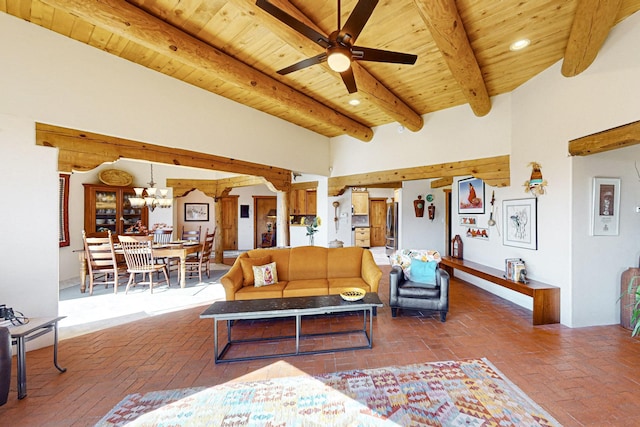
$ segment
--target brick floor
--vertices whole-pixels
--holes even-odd
[[[388,307],[382,307],[374,319],[374,349],[214,365],[213,361],[212,321],[198,319],[203,307],[161,315],[61,341],[58,362],[69,370],[61,375],[52,365],[52,347],[29,352],[27,356],[28,380],[28,397],[17,401],[14,360],[12,383],[8,403],[0,408],[0,425],[23,426],[85,426],[94,424],[126,395],[132,393],[195,386],[209,386],[233,380],[251,380],[305,373],[312,374],[360,368],[370,368],[433,361],[486,357],[513,382],[565,426],[634,426],[640,424],[640,405],[636,402],[640,391],[640,341],[618,325],[571,329],[560,325],[532,326],[530,312],[473,286],[454,280],[451,289],[450,311],[445,324],[435,316],[403,311],[397,318],[392,318]],[[282,319],[238,324],[247,330],[277,332],[291,330],[291,321]],[[352,316],[315,318],[307,325],[310,329],[362,321]],[[384,273],[380,291],[382,302],[388,301],[388,267],[383,266]],[[277,351],[279,344],[255,344],[246,351]]]

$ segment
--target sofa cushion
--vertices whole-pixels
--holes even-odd
[[[436,271],[438,263],[434,261],[423,261],[419,259],[413,259],[411,263],[410,274],[410,280],[419,284],[436,285]]]
[[[431,299],[436,298],[440,298],[440,288],[432,285],[427,285],[414,282],[410,281],[406,281],[398,287],[398,297],[414,298],[418,298],[422,299],[429,298]]]
[[[244,280],[243,285],[246,286],[250,286],[254,285],[254,281],[253,266],[258,266],[265,265],[271,262],[271,258],[272,257],[268,256],[256,258],[248,257],[239,258]]]
[[[366,292],[371,292],[370,288],[364,280],[360,277],[351,277],[349,278],[339,278],[329,279],[329,294],[339,294],[349,288],[358,288],[362,289]]]
[[[278,298],[283,298],[283,290],[286,286],[288,282],[281,281],[276,284],[268,286],[260,287],[250,286],[246,286],[239,289],[235,294],[235,300],[248,300],[255,299]]]
[[[253,270],[255,286],[259,287],[271,285],[278,283],[278,279],[275,261],[265,265],[259,266],[253,266]]]
[[[301,280],[289,281],[283,292],[283,297],[311,296],[328,295],[328,281],[325,279],[308,279],[306,280]]]
[[[329,251],[327,255],[328,261],[328,266],[327,279],[338,278],[361,277],[361,267],[364,248],[358,247],[346,247],[344,248],[336,248]]]
[[[327,248],[314,246],[304,246],[291,248],[289,262],[289,274],[288,281],[293,281],[311,279],[324,279],[326,282],[327,274]]]
[[[290,249],[274,248],[259,248],[247,252],[247,255],[252,258],[266,257],[270,257],[270,262],[276,262],[276,267],[279,281],[289,281],[289,269]]]

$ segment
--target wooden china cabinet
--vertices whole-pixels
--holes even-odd
[[[137,234],[137,232],[129,233],[126,231],[140,220],[143,226],[148,228],[148,210],[146,207],[140,208],[132,208],[129,202],[129,198],[136,196],[133,187],[120,187],[97,184],[84,184],[84,200],[85,204],[84,209],[85,217],[84,228],[87,233],[105,232],[110,229],[113,234],[117,235],[124,234]]]

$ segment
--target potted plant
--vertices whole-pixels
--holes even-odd
[[[632,336],[638,336],[640,333],[640,322],[638,321],[640,318],[640,288],[639,286],[640,276],[633,276],[629,281],[627,293],[631,298],[630,304],[631,310],[631,315],[630,324],[632,328]]]

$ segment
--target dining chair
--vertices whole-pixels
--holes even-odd
[[[153,242],[159,244],[166,244],[170,242],[171,242],[173,234],[173,230],[167,229],[158,229],[149,234],[154,237],[153,238]]]
[[[202,272],[205,271],[209,279],[210,277],[210,258],[213,250],[216,231],[215,227],[212,234],[208,234],[208,229],[206,230],[203,244],[203,248],[198,257],[194,259],[186,258],[186,272],[191,274],[197,272],[199,277],[199,281],[202,282]]]
[[[120,277],[126,273],[126,265],[118,262],[113,244],[113,239],[110,231],[106,232],[106,237],[88,237],[86,231],[82,231],[84,246],[86,263],[87,263],[89,275],[89,294],[92,295],[93,291],[93,286],[96,278],[101,278],[107,289],[109,284],[114,284],[114,293],[117,293]]]
[[[182,227],[181,239],[184,240],[196,241],[200,242],[201,230],[202,226],[200,226],[195,230],[185,230],[184,224]]]
[[[150,292],[153,293],[154,282],[153,277],[154,272],[163,271],[167,285],[170,286],[169,277],[167,271],[166,264],[157,264],[154,259],[152,245],[153,247],[153,236],[118,236],[120,241],[127,265],[127,270],[130,274],[125,293],[127,293],[132,283],[136,286],[138,284],[148,284],[150,288]],[[135,274],[142,274],[142,282],[134,282]],[[147,282],[143,281],[148,273],[149,280]]]

